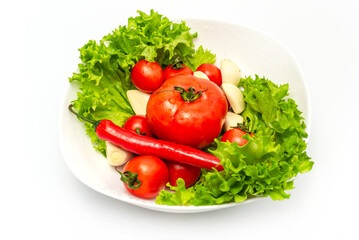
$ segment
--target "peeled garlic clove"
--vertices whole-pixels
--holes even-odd
[[[244,120],[244,118],[240,115],[236,114],[232,112],[228,112],[225,118],[224,127],[223,125],[223,129],[226,133],[229,130],[238,126],[238,123],[243,124]]]
[[[132,155],[132,153],[125,150],[107,141],[106,142],[106,150],[107,160],[110,166],[118,166],[122,165],[126,163],[131,159]]]
[[[150,94],[142,92],[138,90],[128,90],[127,93],[126,93],[129,100],[130,104],[136,115],[146,115],[146,111],[147,103],[150,97]]]
[[[238,65],[231,60],[227,59],[223,59],[220,63],[220,68],[222,76],[222,82],[225,83],[230,83],[236,86],[237,86],[240,81],[241,77],[241,73],[239,68]]]
[[[230,83],[223,83],[222,86],[222,88],[232,109],[234,113],[239,114],[245,110],[245,106],[244,97],[242,91],[236,86]]]
[[[200,71],[195,71],[197,72],[194,72],[193,76],[200,78],[209,80],[208,76],[204,73]]]

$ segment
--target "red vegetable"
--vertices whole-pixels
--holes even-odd
[[[138,174],[137,178],[142,183],[140,187],[135,189],[129,187],[127,183],[124,183],[125,188],[132,194],[139,197],[147,199],[152,198],[158,195],[161,190],[165,188],[166,184],[168,181],[169,172],[167,166],[162,160],[157,157],[153,156],[146,155],[144,156],[139,156],[132,159],[124,166],[123,171],[126,172],[135,172]]]
[[[97,136],[101,139],[112,143],[130,152],[140,155],[151,155],[168,160],[188,164],[194,166],[211,170],[214,168],[220,171],[223,170],[223,166],[219,164],[220,160],[215,156],[187,146],[143,136],[128,130],[126,130],[116,125],[110,120],[93,121],[77,113],[72,109],[72,105],[70,105],[69,110],[80,118],[94,125]]]
[[[156,136],[162,139],[200,149],[209,145],[220,133],[228,110],[226,98],[222,90],[212,82],[205,79],[201,79],[190,75],[177,75],[164,82],[162,86],[151,95],[147,104],[146,115],[150,128]]]
[[[183,64],[181,63],[183,62],[177,62],[172,65],[167,66],[164,70],[164,79],[165,81],[170,78],[177,75],[193,75],[193,71],[187,66]]]
[[[206,74],[210,80],[220,87],[222,84],[222,77],[220,69],[216,66],[212,64],[206,63],[205,63],[201,65],[196,69],[196,71],[200,71]]]
[[[142,115],[134,115],[127,119],[124,125],[123,126],[124,129],[130,130],[135,132],[138,134],[144,135],[150,137],[154,137],[154,135],[150,129],[147,121],[146,117]]]
[[[224,142],[228,141],[232,143],[237,142],[239,146],[243,146],[249,141],[241,137],[247,134],[247,132],[245,132],[238,128],[234,128],[229,130],[222,136],[221,141]],[[252,133],[249,134],[251,137],[255,135]]]
[[[187,188],[191,186],[197,181],[200,176],[201,172],[200,168],[185,164],[169,161],[167,161],[166,164],[168,168],[169,174],[169,178],[168,182],[169,182],[171,186],[177,186],[176,182],[178,178],[182,178],[185,182],[185,187]]]
[[[164,80],[163,75],[163,71],[160,65],[156,62],[149,62],[143,59],[136,63],[131,72],[131,80],[134,85],[141,91],[143,92],[150,93],[154,91],[159,88],[162,84]]]

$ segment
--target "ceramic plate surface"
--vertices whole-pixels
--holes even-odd
[[[198,19],[185,19],[187,25],[191,27],[193,32],[198,32],[198,37],[195,41],[196,47],[202,45],[217,55],[217,67],[221,59],[226,58],[233,60],[238,64],[242,72],[243,76],[254,75],[264,76],[277,84],[289,83],[290,90],[290,97],[294,99],[303,113],[307,126],[307,132],[310,133],[310,112],[309,97],[303,75],[297,62],[289,50],[277,40],[261,31],[249,27],[226,22]],[[86,185],[99,192],[119,200],[142,207],[159,211],[181,213],[189,213],[211,211],[253,202],[261,198],[250,199],[244,202],[210,206],[166,206],[154,204],[154,200],[144,200],[130,195],[125,189],[120,180],[120,175],[111,167],[107,163],[106,159],[92,147],[90,139],[86,134],[82,123],[68,111],[67,107],[71,101],[75,99],[78,88],[72,83],[66,91],[60,111],[59,132],[61,149],[66,163],[75,176]]]

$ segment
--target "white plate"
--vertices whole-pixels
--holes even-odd
[[[308,134],[310,129],[310,113],[309,98],[304,78],[299,66],[294,57],[288,49],[272,37],[258,30],[249,27],[226,22],[220,22],[211,20],[195,19],[187,19],[186,22],[194,31],[198,32],[198,37],[195,41],[196,46],[202,45],[210,50],[217,55],[218,62],[224,58],[229,58],[237,63],[245,76],[255,74],[266,77],[278,84],[289,83],[290,89],[290,97],[296,101],[306,120]],[[71,101],[75,99],[77,88],[72,84],[67,89],[60,112],[60,123],[59,130],[61,151],[68,166],[76,177],[82,182],[93,189],[99,192],[114,198],[131,204],[150,209],[159,211],[181,213],[188,213],[210,211],[231,207],[257,200],[258,198],[251,199],[241,203],[235,203],[220,205],[194,207],[196,206],[165,206],[155,204],[153,200],[144,200],[130,195],[124,188],[119,175],[114,169],[108,165],[105,158],[93,148],[89,138],[86,134],[82,123],[68,111],[67,107]]]

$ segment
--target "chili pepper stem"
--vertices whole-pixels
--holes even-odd
[[[73,104],[70,104],[68,107],[68,108],[70,111],[71,112],[81,119],[93,125],[95,128],[96,130],[96,128],[99,123],[99,121],[92,120],[83,116],[83,115],[78,114],[80,113],[75,112],[73,108]]]

